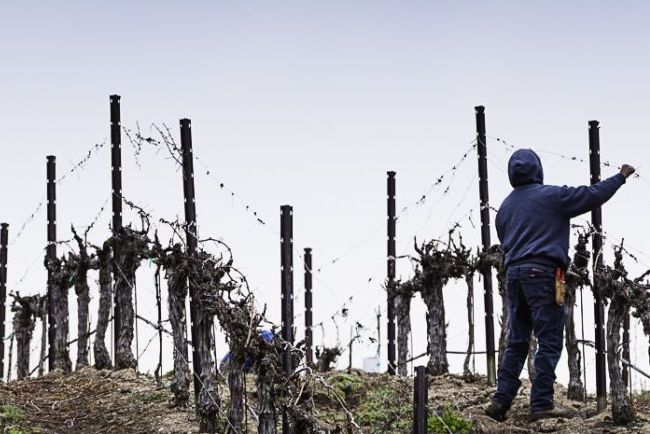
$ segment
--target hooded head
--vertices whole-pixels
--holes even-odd
[[[543,170],[540,158],[538,156],[532,149],[520,149],[513,153],[509,161],[508,167],[508,171],[510,182],[513,187],[517,187],[529,184],[543,184]]]

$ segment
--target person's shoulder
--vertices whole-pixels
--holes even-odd
[[[518,201],[516,197],[516,191],[514,190],[509,193],[501,203],[498,209],[496,218],[498,219],[509,212],[513,205],[517,203]]]
[[[530,206],[530,200],[537,202],[540,200],[546,200],[553,201],[561,196],[562,192],[565,187],[554,185],[533,184],[512,191],[503,202],[501,208],[516,208],[522,206]]]
[[[568,188],[565,184],[565,186],[553,185],[540,185],[539,187],[539,191],[543,192],[544,194],[551,195],[555,196],[560,194]]]

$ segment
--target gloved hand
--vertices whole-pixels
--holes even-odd
[[[625,178],[629,178],[631,175],[635,173],[636,169],[630,165],[626,164],[623,164],[619,172],[625,176]]]

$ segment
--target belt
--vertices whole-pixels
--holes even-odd
[[[565,267],[554,260],[544,256],[536,256],[532,257],[529,257],[517,260],[508,264],[506,268],[510,268],[523,265],[539,265],[548,266],[554,268],[554,269],[559,268],[564,269]]]

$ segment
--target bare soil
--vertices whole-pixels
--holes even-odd
[[[105,371],[85,368],[69,375],[54,372],[43,377],[0,384],[0,427],[3,433],[117,433],[124,434],[157,433],[198,433],[198,424],[192,408],[172,408],[168,405],[171,394],[166,384],[158,384],[151,378],[143,375],[137,376],[133,370]],[[525,382],[505,423],[497,423],[483,415],[483,410],[493,392],[482,377],[470,383],[458,376],[447,375],[430,379],[429,400],[429,416],[434,418],[450,410],[457,416],[470,422],[472,433],[650,433],[650,400],[645,396],[637,396],[634,400],[639,417],[635,424],[624,427],[615,426],[608,412],[597,414],[594,400],[590,399],[585,403],[566,400],[566,390],[561,386],[556,386],[556,401],[558,405],[575,410],[574,418],[532,422],[528,420],[529,383]],[[333,372],[323,376],[323,382],[314,382],[310,384],[314,395],[314,411],[322,426],[323,432],[340,433],[410,433],[412,413],[412,380],[356,371],[349,372]],[[254,375],[247,375],[247,382],[249,413],[246,433],[255,433],[255,396]],[[223,402],[227,405],[228,396],[222,384]]]

